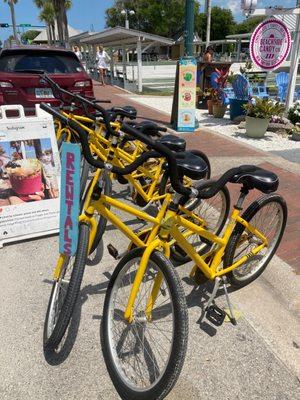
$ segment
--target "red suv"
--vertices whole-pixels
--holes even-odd
[[[72,92],[86,96],[94,96],[93,91],[92,80],[85,71],[82,65],[75,54],[71,51],[60,49],[32,46],[26,46],[7,49],[3,49],[0,53],[0,105],[17,104],[21,104],[27,112],[31,113],[35,108],[35,103],[46,102],[56,106],[60,103],[54,97],[51,89],[47,83],[40,77],[38,72],[44,71],[57,83],[63,88]]]

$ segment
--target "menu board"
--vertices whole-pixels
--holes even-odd
[[[187,132],[189,131],[193,132],[195,130],[196,94],[196,85],[197,63],[194,58],[183,58],[179,60],[178,67],[178,104],[177,119],[177,123],[176,130],[181,131]]]
[[[18,105],[0,107],[1,116],[0,121],[0,247],[5,243],[49,234],[58,232],[59,223],[60,161],[52,117],[37,106],[35,116],[26,117],[22,106]]]

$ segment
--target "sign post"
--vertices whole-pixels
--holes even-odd
[[[178,62],[177,67],[172,111],[171,122],[175,130],[182,132],[192,132],[195,130],[196,114],[195,116],[196,108],[196,85],[197,63],[194,58],[183,58]]]

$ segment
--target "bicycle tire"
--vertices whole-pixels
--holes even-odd
[[[255,261],[255,256],[249,258],[246,263],[232,271],[227,275],[230,282],[234,287],[240,288],[249,284],[259,277],[265,269],[275,253],[281,241],[285,229],[287,218],[287,206],[285,201],[279,194],[273,194],[269,195],[263,196],[252,203],[249,206],[242,215],[242,218],[248,222],[250,222],[255,216],[261,210],[266,206],[271,203],[277,204],[281,214],[280,218],[281,218],[278,234],[275,242],[270,252],[261,260],[260,265],[255,271],[254,267],[247,278],[243,277],[237,272],[247,267],[247,262],[251,263],[251,262]],[[241,238],[245,230],[243,225],[238,223],[232,233],[225,251],[223,261],[223,267],[226,268],[233,264],[235,253],[240,243],[241,245]],[[263,222],[266,228],[267,226],[265,219]]]
[[[83,156],[81,157],[83,157],[82,161],[80,179],[80,199],[82,199],[84,195],[85,190],[89,175],[90,167],[89,163],[87,162]]]
[[[108,286],[105,298],[101,328],[101,337],[102,351],[108,372],[115,387],[121,398],[125,400],[154,400],[162,399],[168,394],[175,384],[179,376],[183,365],[187,347],[188,333],[188,317],[185,296],[179,277],[171,262],[161,253],[156,251],[151,254],[150,261],[162,274],[166,282],[166,287],[171,297],[173,314],[173,334],[171,350],[165,367],[162,371],[161,375],[155,384],[145,390],[138,390],[126,381],[119,370],[115,359],[116,353],[111,340],[110,320],[111,312],[111,306],[117,295],[115,291],[119,281],[129,269],[126,267],[136,260],[139,262],[144,250],[143,248],[138,248],[129,252],[121,259],[113,273]],[[143,336],[144,339],[143,344],[147,342],[146,327]],[[153,356],[152,348],[147,347],[149,352]],[[132,354],[129,347],[128,353],[130,357]],[[145,273],[144,279],[148,277]],[[149,281],[145,280],[145,285]],[[151,369],[149,365],[149,374]],[[122,355],[119,357],[123,360]],[[127,283],[131,287],[130,282]],[[119,350],[121,354],[122,349]]]
[[[61,278],[53,282],[52,290],[49,300],[44,324],[43,343],[44,351],[47,352],[51,351],[52,352],[56,350],[63,338],[70,322],[78,297],[84,272],[88,249],[89,235],[89,225],[82,223],[79,226],[78,244],[74,262],[71,273],[69,283],[65,292],[56,322],[50,334],[49,333],[52,314],[57,303],[60,295],[62,287],[62,283],[61,281],[65,276],[67,269],[62,269]],[[68,258],[69,263],[70,258]]]

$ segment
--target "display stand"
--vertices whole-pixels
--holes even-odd
[[[37,104],[35,116],[25,116],[23,107],[19,105],[0,106],[1,115],[0,120],[0,248],[6,243],[57,233],[59,229],[59,201],[60,179],[60,161],[55,134],[52,116],[40,109]],[[18,115],[13,117],[8,115]]]
[[[174,94],[171,117],[171,123],[174,129],[180,132],[193,132],[195,129],[196,88],[196,78],[197,64],[195,58],[183,58],[178,61],[177,66],[176,73]]]

